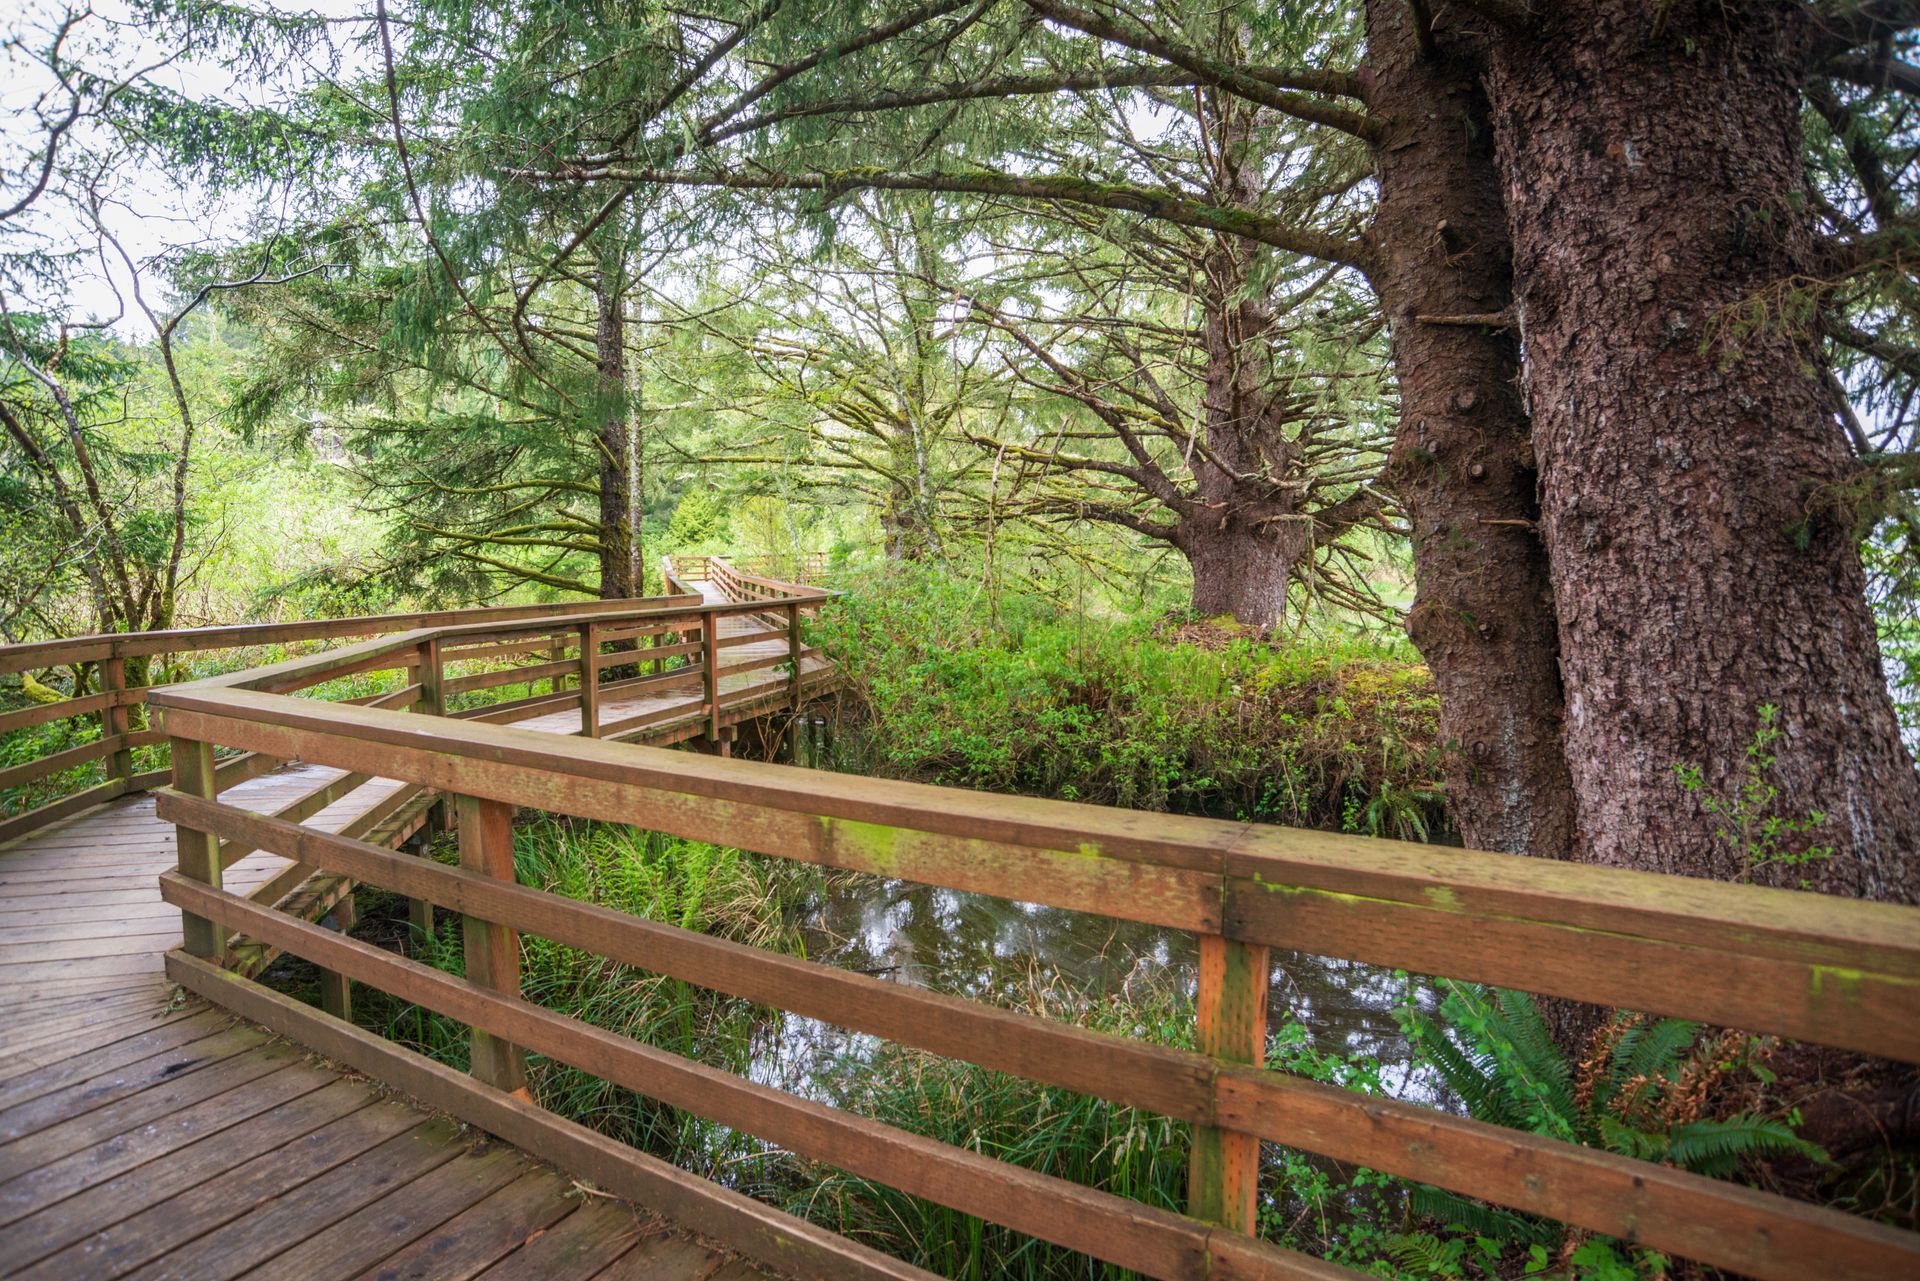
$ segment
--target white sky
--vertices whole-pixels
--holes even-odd
[[[130,254],[142,262],[189,245],[229,243],[242,236],[250,216],[274,198],[271,191],[232,194],[218,200],[201,186],[143,163],[125,163],[108,184],[114,200],[104,219]],[[45,47],[69,7],[58,0],[0,0],[0,32],[7,43],[0,55],[0,207],[10,204],[28,183],[22,169],[45,140],[32,109],[38,99],[49,112],[65,101],[49,73],[28,54]],[[115,287],[126,288],[126,271],[111,254],[105,271],[94,253],[94,239],[75,206],[51,189],[28,213],[0,227],[0,249],[81,248],[88,255],[68,274],[56,296],[23,282],[14,282],[10,306],[50,307],[64,303],[76,319],[104,319],[121,310]],[[175,51],[135,27],[120,0],[94,0],[91,14],[76,29],[68,48],[69,58],[99,76],[117,78],[168,59]],[[277,70],[272,84],[245,82],[209,62],[177,58],[149,74],[149,81],[196,99],[259,102],[298,91],[324,74],[322,68],[294,63]],[[371,18],[373,5],[352,0],[318,0],[293,6],[256,3],[254,9],[313,13],[344,20],[335,42],[344,45],[362,28],[352,19]],[[102,132],[82,124],[75,129],[77,146],[61,148],[63,161],[105,141]],[[136,312],[119,320],[117,327],[130,337],[145,337],[148,323]],[[147,285],[149,302],[156,303],[157,282]]]

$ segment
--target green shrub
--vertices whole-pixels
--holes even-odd
[[[862,579],[820,620],[815,633],[839,664],[856,724],[842,727],[837,767],[974,788],[1113,804],[1423,839],[1443,825],[1436,698],[1429,675],[1405,644],[1362,633],[1333,633],[1276,644],[1230,629],[1065,617],[1041,602],[1015,596],[990,602],[976,585],[910,567]]]

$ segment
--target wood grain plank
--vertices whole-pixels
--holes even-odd
[[[65,1059],[0,1084],[0,1107],[12,1107],[62,1087],[90,1073],[96,1075],[225,1028],[233,1023],[231,1014],[196,1003],[197,1008],[181,1018],[125,1038],[91,1044],[79,1053],[85,1057],[84,1064]]]
[[[456,1151],[454,1159],[393,1188],[376,1201],[297,1242],[288,1242],[274,1257],[248,1272],[249,1281],[345,1281],[411,1245],[459,1214],[481,1203],[533,1168],[523,1156],[504,1146],[490,1145],[483,1148]]]
[[[233,1187],[205,1188],[219,1193],[218,1209],[228,1216],[218,1221],[218,1228],[176,1245],[126,1275],[130,1281],[179,1281],[227,1281],[274,1259],[286,1249],[310,1239],[414,1179],[453,1160],[459,1153],[454,1126],[440,1120],[419,1124],[415,1113],[407,1130],[315,1176],[306,1163],[276,1159],[268,1168],[253,1171],[254,1183],[267,1179],[286,1180],[286,1190],[269,1198],[235,1203]]]
[[[569,1198],[570,1184],[552,1171],[529,1167],[523,1160],[515,1180],[444,1222],[360,1274],[360,1281],[467,1281],[575,1211],[576,1202]]]
[[[660,1220],[641,1219],[633,1207],[599,1198],[589,1198],[572,1213],[480,1273],[480,1281],[588,1281],[647,1239],[675,1239]]]
[[[396,1102],[374,1102],[276,1148],[261,1149],[222,1172],[89,1233],[22,1272],[14,1281],[103,1281],[142,1267],[263,1207],[426,1123],[418,1111]],[[156,1270],[161,1275],[190,1278],[195,1261],[188,1253]],[[360,1173],[378,1189],[380,1179],[395,1177],[387,1165],[371,1161]],[[271,1227],[255,1224],[242,1232],[271,1237]],[[413,1149],[432,1159],[431,1144]]]
[[[468,1076],[315,1011],[279,993],[240,980],[178,950],[168,956],[169,974],[186,987],[232,1008],[249,1019],[398,1088],[606,1190],[657,1211],[690,1230],[717,1239],[787,1275],[810,1281],[934,1281],[929,1273],[762,1204],[545,1111],[524,1099],[487,1088]]]
[[[240,1167],[264,1153],[292,1146],[308,1154],[315,1151],[313,1144],[301,1142],[309,1135],[378,1101],[372,1089],[361,1082],[340,1080],[169,1153],[164,1160],[152,1160],[76,1194],[0,1230],[0,1275],[16,1276],[21,1269],[78,1242],[91,1240],[95,1247],[105,1247],[107,1231],[157,1204]]]
[[[147,1124],[161,1122],[188,1108],[266,1075],[290,1067],[298,1056],[288,1047],[263,1044],[250,1053],[229,1058],[166,1081],[111,1104],[21,1138],[0,1148],[0,1204],[25,1175],[51,1162],[94,1147]]]
[[[259,1047],[264,1041],[256,1031],[231,1027],[91,1076],[0,1111],[0,1146],[191,1071]]]
[[[297,1064],[259,1075],[241,1088],[175,1108],[131,1130],[120,1133],[0,1185],[0,1220],[11,1222],[126,1171],[167,1156],[170,1152],[331,1084],[335,1077],[321,1070]]]

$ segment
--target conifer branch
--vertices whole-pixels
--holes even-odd
[[[1025,0],[1030,10],[1052,21],[1157,58],[1206,78],[1210,83],[1237,96],[1301,120],[1330,127],[1368,141],[1378,140],[1381,122],[1363,112],[1324,104],[1304,95],[1287,90],[1236,65],[1216,59],[1142,29],[1121,24],[1106,15],[1055,0]],[[1349,73],[1293,73],[1293,82],[1318,92],[1360,97],[1359,78]]]
[[[1285,251],[1370,271],[1372,257],[1364,244],[1234,206],[1215,205],[1148,188],[1056,175],[1019,176],[990,170],[906,173],[861,169],[791,174],[608,168],[599,170],[511,171],[514,176],[536,181],[613,182],[747,190],[818,190],[831,197],[868,189],[999,196],[1079,204],[1141,214],[1173,223],[1250,239]]]

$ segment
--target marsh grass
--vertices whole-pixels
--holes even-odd
[[[809,1061],[801,1087],[808,1096],[923,1135],[1166,1209],[1183,1204],[1187,1137],[1183,1123],[858,1035],[828,1057]],[[530,1085],[541,1106],[657,1156],[716,1179],[948,1276],[1054,1279],[1129,1275],[779,1149],[538,1056],[529,1057]],[[515,828],[515,864],[521,884],[794,956],[806,953],[806,916],[824,892],[858,892],[845,878],[800,864],[613,826],[542,818]],[[780,1013],[528,936],[522,940],[522,990],[527,999],[590,1024],[740,1075],[766,1077],[771,1029],[780,1028]],[[1036,968],[998,986],[1010,1002],[1031,1013],[1165,1043],[1178,1043],[1191,1025],[1191,995],[1166,982],[1133,981],[1125,994],[1093,995]],[[363,986],[355,986],[355,1019],[370,1029],[462,1070],[468,1065],[465,1026]],[[404,901],[367,889],[357,934],[391,945],[406,936]],[[442,918],[433,936],[406,941],[410,954],[451,974],[463,971],[458,921]],[[277,986],[313,998],[308,967],[282,960],[268,976]],[[432,855],[449,863],[458,856],[444,841]]]

